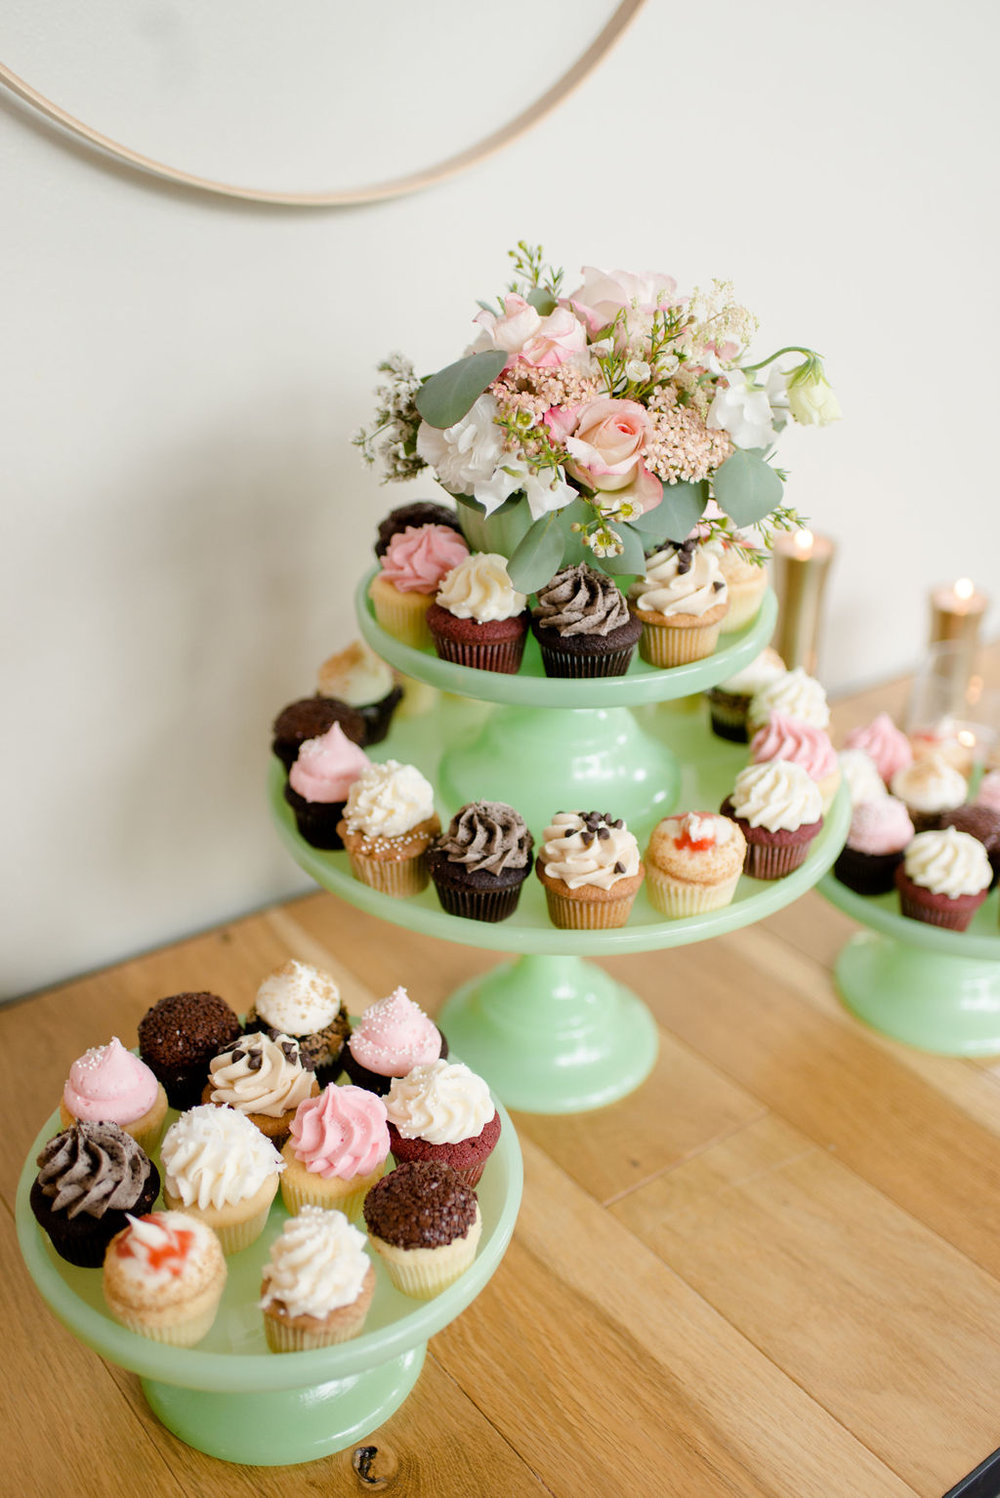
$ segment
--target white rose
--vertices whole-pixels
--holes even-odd
[[[433,468],[441,484],[453,494],[472,494],[478,481],[491,479],[503,456],[503,434],[494,419],[497,413],[497,404],[492,395],[482,394],[465,417],[447,429],[432,427],[425,420],[419,427],[417,437],[417,453]]]

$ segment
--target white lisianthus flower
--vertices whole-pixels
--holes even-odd
[[[513,461],[497,467],[493,474],[487,479],[477,481],[472,488],[473,497],[483,505],[487,515],[491,515],[509,497],[523,488],[524,476],[523,466]]]
[[[842,413],[837,399],[818,361],[807,360],[805,364],[799,366],[788,378],[788,406],[794,420],[800,424],[825,426],[841,418]]]
[[[562,509],[579,497],[578,490],[566,481],[561,469],[546,468],[533,472],[527,464],[519,461],[506,464],[509,475],[514,481],[514,486],[509,492],[519,490],[525,493],[532,519],[537,520],[545,514]]]
[[[748,384],[746,376],[741,370],[731,370],[726,375],[727,385],[718,387],[708,412],[706,422],[707,428],[727,431],[738,449],[766,447],[774,438],[775,434],[771,407],[766,390]]]
[[[772,412],[772,422],[775,432],[781,432],[787,424],[789,409],[788,374],[773,363],[767,368],[767,376],[764,386]]]
[[[433,468],[438,479],[445,488],[456,495],[474,493],[476,484],[491,479],[503,456],[503,434],[495,419],[498,408],[494,397],[484,393],[460,421],[445,429],[436,428],[423,421],[418,429],[416,445],[419,456]]]

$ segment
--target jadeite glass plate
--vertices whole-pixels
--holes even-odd
[[[831,871],[820,883],[820,891],[831,903],[862,925],[882,935],[894,938],[904,945],[946,956],[1000,962],[1000,888],[992,892],[981,906],[965,932],[944,929],[903,916],[900,911],[898,894],[894,891],[879,896],[863,896],[843,885]]]

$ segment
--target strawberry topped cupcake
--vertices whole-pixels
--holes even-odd
[[[427,622],[437,654],[443,659],[474,668],[506,674],[515,674],[520,666],[529,623],[526,596],[513,586],[504,556],[493,553],[475,553],[447,572],[427,615]]]
[[[193,1346],[211,1330],[226,1282],[227,1268],[219,1240],[211,1228],[190,1214],[168,1211],[136,1216],[128,1214],[128,1225],[112,1239],[103,1267],[103,1293],[112,1316],[129,1330],[156,1341],[179,1347]]]
[[[440,584],[447,573],[470,554],[467,543],[453,528],[432,524],[409,526],[391,535],[382,558],[382,569],[372,580],[369,591],[377,620],[387,632],[404,643],[418,648],[431,646],[432,642],[427,623],[427,615]]]
[[[344,735],[339,723],[334,723],[326,733],[303,743],[290,770],[284,795],[295,814],[299,833],[312,846],[324,850],[336,850],[343,846],[338,827],[351,786],[372,763],[365,752]]]
[[[733,898],[745,862],[746,840],[738,825],[731,818],[710,812],[689,812],[661,820],[653,830],[645,856],[648,895],[652,906],[669,918],[683,917],[727,906]]]
[[[380,1095],[387,1093],[395,1077],[403,1076],[415,1066],[429,1064],[448,1054],[447,1042],[434,1023],[409,996],[405,988],[397,987],[390,995],[371,1004],[364,1010],[350,1036],[343,1056],[344,1070],[354,1084]]]
[[[802,766],[817,785],[821,795],[823,814],[828,812],[840,784],[841,776],[839,761],[828,734],[825,730],[787,716],[780,712],[773,712],[766,724],[757,731],[750,744],[751,761],[756,764],[778,759],[791,761]]]
[[[897,727],[887,712],[880,712],[871,722],[848,733],[845,740],[845,749],[863,750],[875,764],[885,785],[890,785],[896,773],[909,765],[914,757],[911,744],[905,733]]]
[[[108,1045],[91,1048],[73,1063],[63,1091],[60,1107],[60,1118],[64,1128],[78,1122],[110,1121],[117,1124],[135,1139],[144,1151],[150,1154],[159,1142],[166,1116],[167,1100],[164,1089],[150,1069],[113,1037]]]

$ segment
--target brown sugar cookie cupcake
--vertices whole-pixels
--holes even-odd
[[[416,767],[391,759],[368,768],[351,787],[338,830],[350,860],[353,877],[386,894],[404,898],[420,892],[428,884],[427,849],[442,827],[433,805],[433,788]]]
[[[423,1301],[434,1297],[459,1278],[473,1262],[482,1232],[482,1217],[475,1193],[448,1164],[416,1161],[398,1166],[369,1191],[364,1203],[364,1217],[372,1246],[380,1256],[395,1287],[405,1294]]]
[[[127,1223],[127,1213],[141,1215],[150,1210],[160,1190],[160,1177],[155,1165],[132,1137],[112,1122],[86,1122],[73,1125],[48,1141],[36,1159],[39,1170],[30,1192],[30,1206],[42,1230],[47,1233],[57,1254],[82,1269],[101,1266],[108,1243]]]
[[[735,821],[719,814],[699,811],[685,813],[661,820],[653,830],[645,856],[648,898],[655,909],[669,918],[683,917],[727,906],[732,900],[745,862],[746,838]]]
[[[967,794],[967,783],[963,775],[945,760],[933,754],[917,759],[896,771],[891,780],[891,793],[905,804],[917,833],[939,828],[945,815],[964,804]]]
[[[612,819],[610,813],[586,812],[557,812],[543,833],[543,845],[536,862],[536,873],[545,890],[550,921],[560,929],[610,929],[625,925],[644,874],[637,843],[621,819]]]
[[[494,553],[475,553],[454,567],[447,573],[427,614],[427,623],[438,655],[443,659],[474,668],[506,674],[515,674],[520,666],[529,623],[526,596],[515,589],[510,579],[505,557]]]
[[[208,1073],[208,1063],[216,1053],[239,1037],[242,1028],[235,1013],[219,996],[206,992],[186,992],[162,998],[147,1011],[138,1025],[140,1057],[163,1085],[170,1105],[180,1111],[193,1106],[199,1101]]]
[[[414,1160],[441,1161],[450,1165],[470,1187],[479,1183],[488,1158],[498,1141],[501,1124],[486,1082],[462,1063],[439,1060],[427,1065],[414,1067],[406,1076],[394,1079],[385,1098],[391,1153],[398,1163]]]
[[[342,1212],[305,1204],[295,1216],[286,1221],[278,1238],[272,1243],[268,1262],[264,1266],[260,1305],[268,1347],[275,1353],[302,1351],[340,1343],[360,1334],[375,1290],[375,1271],[366,1251],[364,1232],[352,1226]]]
[[[282,1034],[296,1040],[307,1065],[314,1071],[321,1087],[334,1080],[341,1070],[341,1055],[350,1027],[338,985],[332,976],[313,966],[295,959],[291,959],[264,979],[245,1018],[244,1030],[247,1034],[263,1031],[275,1039]]]

